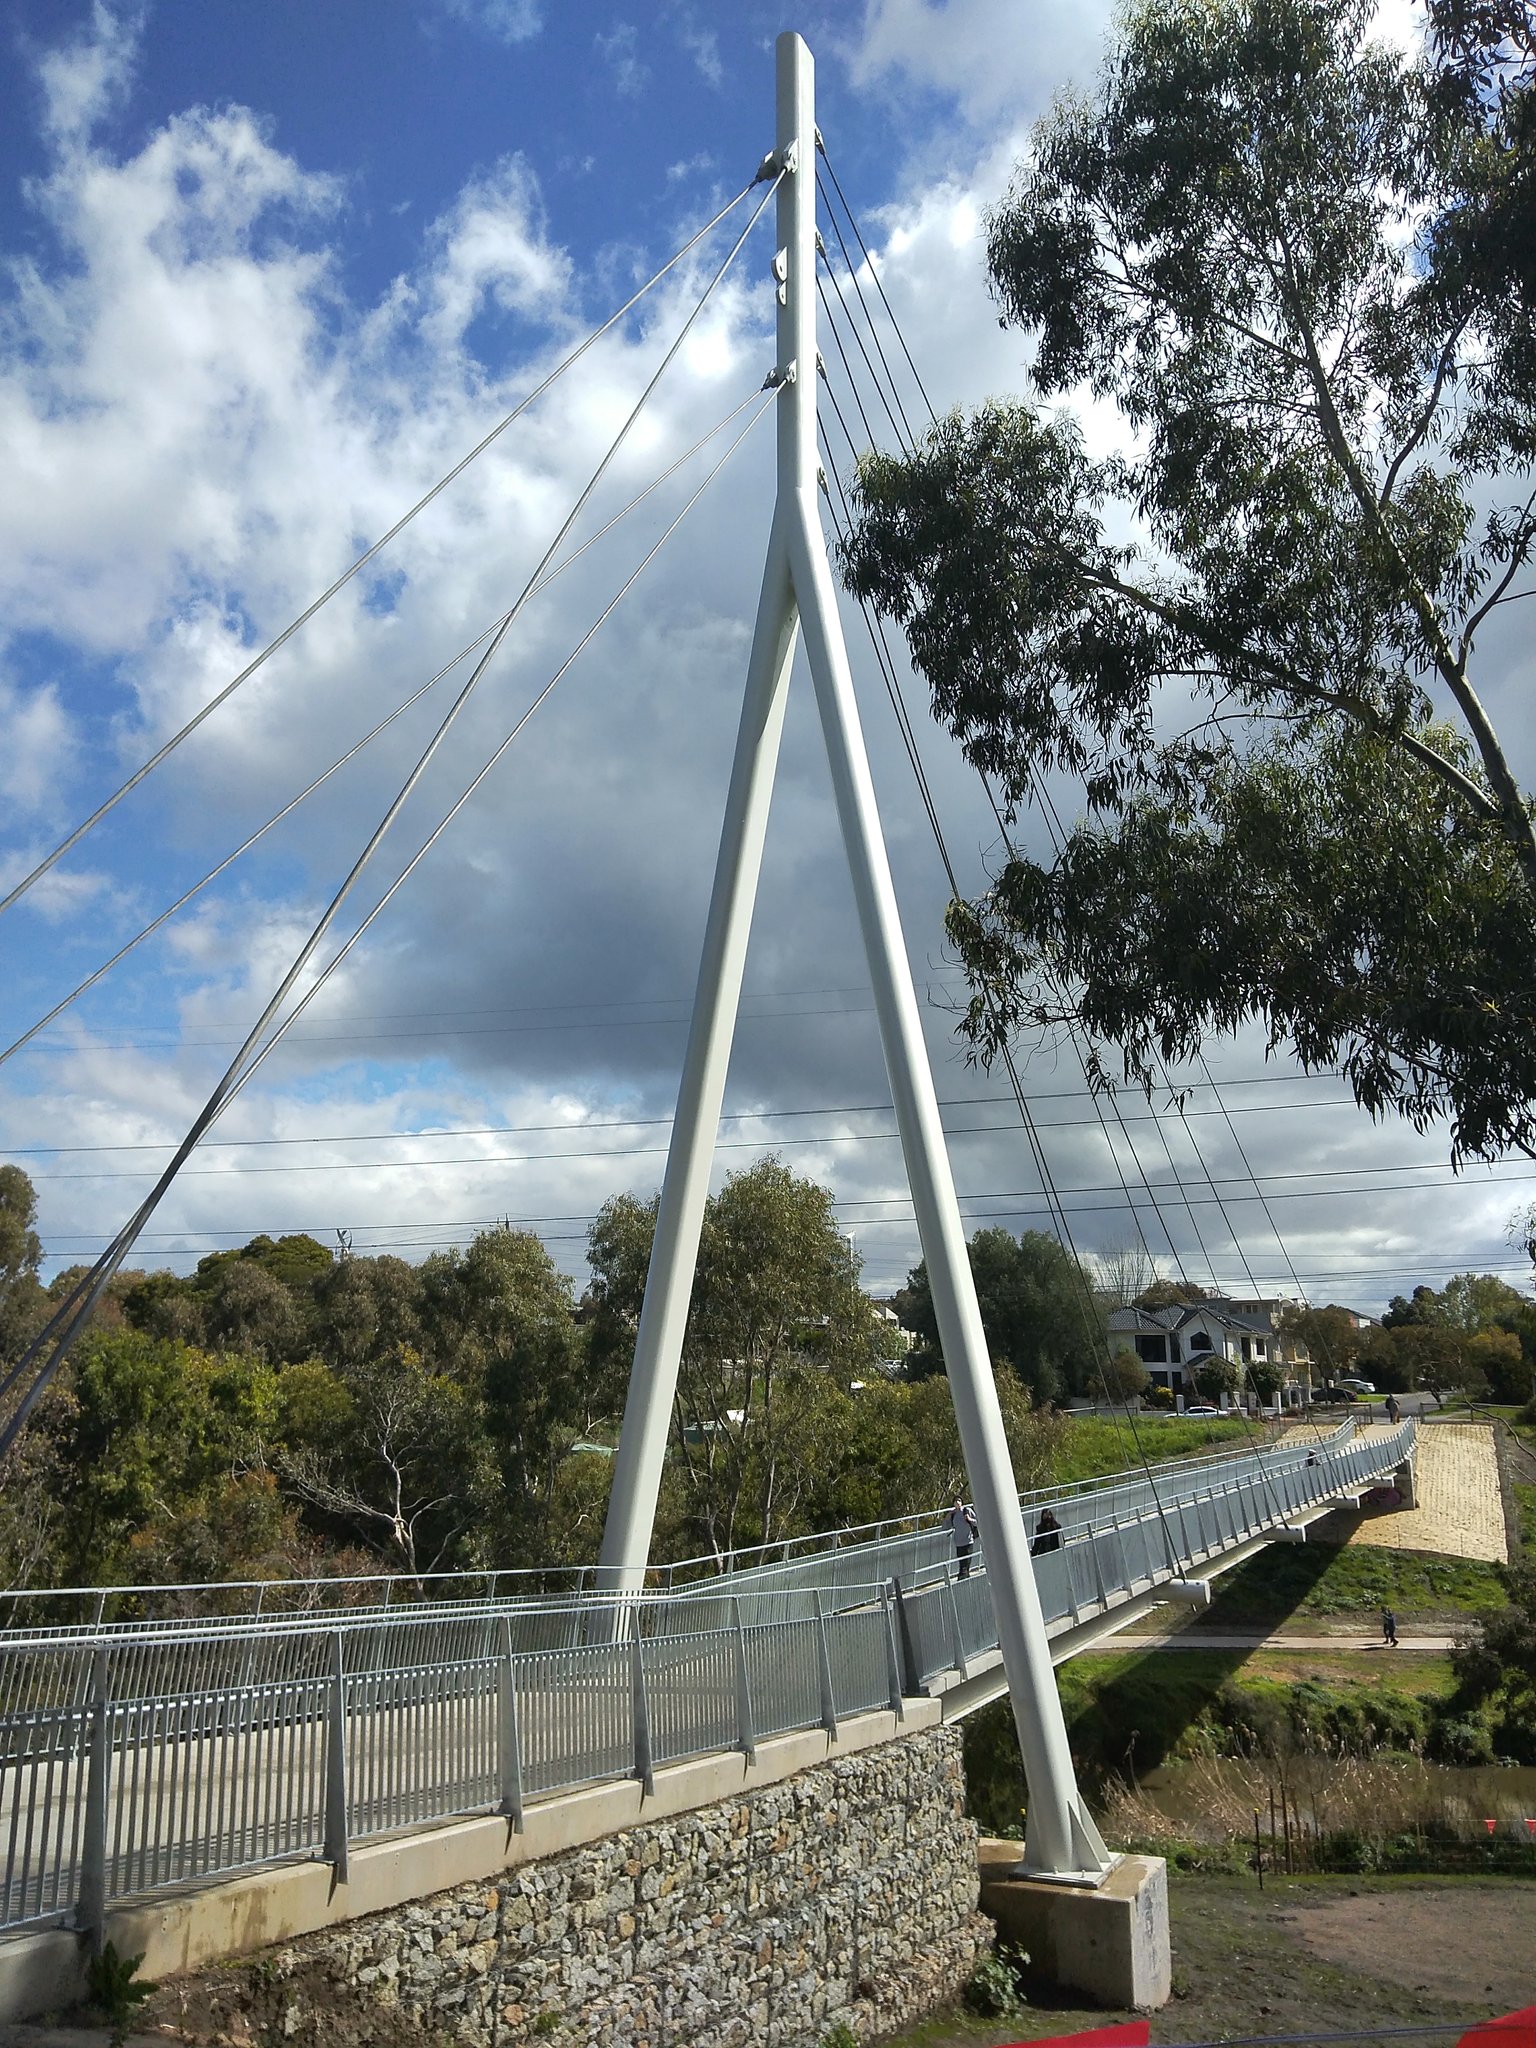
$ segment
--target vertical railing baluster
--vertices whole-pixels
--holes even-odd
[[[949,1630],[953,1667],[962,1679],[969,1677],[961,1629],[952,1567],[946,1562],[943,1579],[946,1618]]]
[[[500,1623],[497,1668],[497,1756],[501,1812],[512,1819],[514,1833],[522,1833],[524,1824],[522,1759],[510,1617],[503,1617]]]
[[[832,1740],[837,1740],[839,1735],[838,1714],[831,1666],[830,1647],[823,1601],[819,1591],[814,1594],[814,1607],[817,1635],[821,1706],[821,1724]]]
[[[333,1864],[336,1884],[348,1882],[347,1717],[346,1684],[341,1630],[331,1632],[331,1668],[327,1701],[326,1734],[327,1739],[324,1805],[324,1857]]]
[[[748,1762],[755,1762],[756,1752],[755,1716],[751,1691],[746,1639],[739,1598],[733,1596],[730,1601],[733,1630],[739,1744]]]
[[[648,1798],[654,1794],[654,1772],[649,1705],[643,1658],[642,1636],[633,1624],[630,1639],[634,1774],[640,1779],[644,1793]]]
[[[93,1954],[100,1955],[104,1944],[105,1914],[108,1891],[107,1862],[108,1810],[112,1751],[109,1652],[104,1644],[97,1647],[93,1658],[88,1747],[85,1824],[75,1916],[77,1928],[87,1936]]]

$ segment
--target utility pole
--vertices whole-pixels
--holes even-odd
[[[600,1588],[636,1591],[644,1582],[798,628],[803,629],[875,999],[882,1043],[999,1630],[999,1639],[1029,1788],[1025,1874],[1068,1884],[1097,1887],[1116,1861],[1104,1846],[1077,1787],[891,878],[817,504],[816,145],[812,63],[806,44],[791,32],[776,42],[777,148],[765,168],[780,175],[773,274],[777,284],[777,492],[694,1009],[598,1572]]]

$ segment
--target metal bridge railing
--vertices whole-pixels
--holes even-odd
[[[59,1921],[96,1929],[111,1902],[300,1856],[328,1857],[344,1876],[350,1844],[451,1816],[499,1810],[520,1824],[525,1800],[601,1779],[634,1774],[647,1783],[659,1765],[760,1740],[889,1706],[997,1646],[985,1564],[960,1581],[947,1534],[930,1524],[632,1599],[471,1597],[337,1614],[13,1631],[0,1635],[0,1831],[6,1842],[0,1928]],[[1062,1525],[1061,1547],[1034,1560],[1047,1622],[1074,1622],[1165,1581],[1400,1463],[1414,1440],[1408,1424],[1361,1438],[1347,1424],[1325,1441],[1158,1471],[1155,1491],[1143,1475],[1026,1500],[1031,1526],[1049,1501]]]

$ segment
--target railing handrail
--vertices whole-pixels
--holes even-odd
[[[566,1577],[575,1581],[568,1594],[544,1592],[543,1598],[577,1600],[591,1596],[592,1565],[491,1566],[432,1573],[378,1573],[304,1579],[246,1579],[211,1582],[138,1583],[123,1585],[0,1589],[0,1602],[25,1602],[228,1597],[242,1592],[291,1598],[304,1593],[332,1594],[376,1586],[407,1593],[415,1605],[431,1609],[419,1596],[421,1586],[488,1584],[494,1591],[495,1582]],[[647,1589],[664,1595],[678,1587],[732,1577],[773,1564],[801,1561],[807,1555],[850,1551],[892,1536],[919,1535],[940,1530],[949,1509],[937,1509],[742,1547],[720,1555],[706,1553],[647,1567],[663,1584]],[[1020,1493],[1023,1510],[1149,1484],[1146,1469],[1136,1465],[1095,1479],[1069,1481]],[[1273,1438],[1247,1447],[1223,1447],[1157,1463],[1152,1468],[1152,1482],[1295,1447]],[[1316,1443],[1328,1446],[1350,1436],[1355,1419],[1346,1417]],[[317,1606],[287,1611],[295,1619],[306,1613],[343,1615],[345,1606]],[[239,1616],[188,1615],[175,1618],[189,1626]],[[0,1641],[18,1622],[8,1621],[0,1627]]]

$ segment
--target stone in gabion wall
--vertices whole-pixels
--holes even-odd
[[[503,2048],[533,2040],[648,2048],[811,2048],[841,2019],[862,2039],[906,2025],[957,1992],[992,1939],[991,1923],[979,1916],[976,1828],[966,1819],[959,1733],[941,1728],[826,1763],[782,1783],[512,1870],[496,1883],[471,1885],[293,1942],[197,1978],[163,1986],[148,2011],[196,2039],[259,2043],[294,2040],[310,2048]]]

